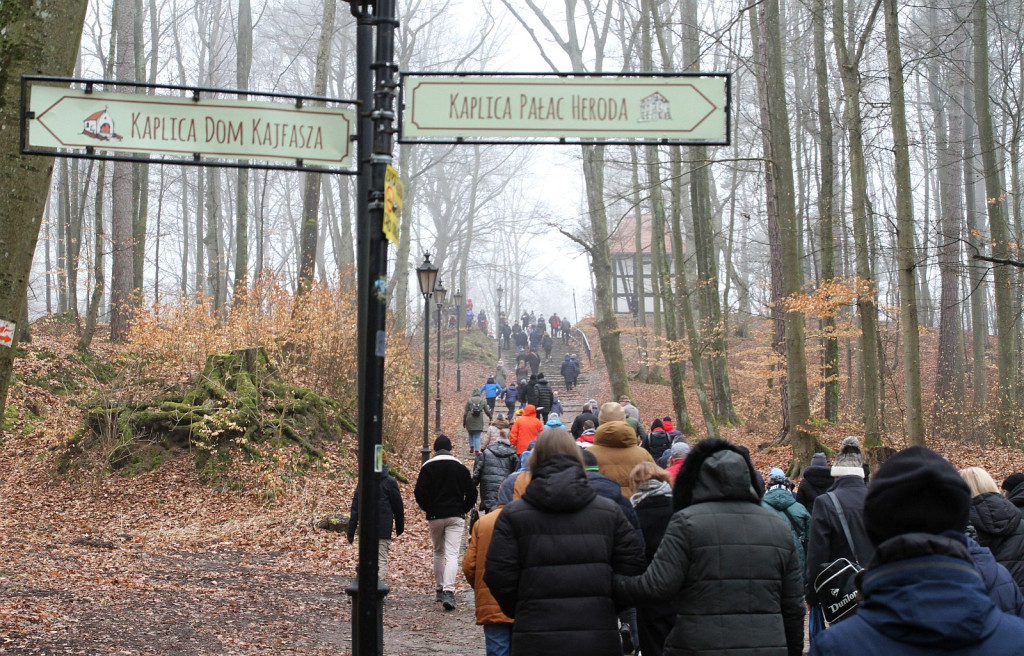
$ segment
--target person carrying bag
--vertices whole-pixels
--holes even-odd
[[[834,492],[828,492],[826,496],[836,510],[845,538],[854,557],[853,561],[844,557],[838,558],[827,565],[818,575],[813,584],[818,598],[825,627],[829,626],[854,613],[859,603],[859,595],[856,583],[856,575],[863,570],[840,502]]]

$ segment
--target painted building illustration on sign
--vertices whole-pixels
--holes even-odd
[[[660,120],[671,120],[670,104],[668,99],[659,92],[654,92],[640,101],[640,115],[637,122],[648,122]]]
[[[104,109],[94,113],[87,117],[83,122],[84,123],[83,134],[92,138],[104,141],[115,139],[120,141],[123,138],[114,131],[114,123],[112,118],[105,107]]]

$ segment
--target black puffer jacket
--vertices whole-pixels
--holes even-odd
[[[813,510],[814,502],[818,496],[827,492],[834,482],[834,478],[831,474],[831,467],[827,466],[814,465],[806,467],[803,471],[802,478],[795,499],[804,506],[810,514]]]
[[[590,486],[579,461],[573,456],[555,455],[538,465],[523,497],[504,507],[496,523],[486,560],[484,580],[505,614],[515,619],[512,640],[512,654],[520,656],[548,654],[591,656],[618,656],[622,653],[612,592],[612,573],[632,575],[643,571],[644,559],[638,536],[614,502],[598,496]]]
[[[480,486],[480,504],[482,509],[488,512],[497,506],[498,493],[502,483],[508,475],[518,469],[519,459],[516,453],[516,449],[507,442],[494,442],[476,458],[473,474],[473,481]]]
[[[553,392],[546,378],[538,378],[535,390],[536,405],[538,409],[538,413],[542,412],[549,413],[553,404]]]
[[[981,545],[989,548],[996,560],[1007,568],[1018,586],[1024,589],[1024,525],[1020,511],[1008,500],[998,493],[988,492],[974,497],[971,502],[970,513],[970,522],[976,530],[978,535],[977,540]]]
[[[860,476],[842,476],[837,478],[831,490],[835,493],[843,509],[857,554],[851,553],[836,510],[829,497],[825,493],[817,497],[811,515],[811,521],[806,558],[807,568],[807,603],[816,604],[817,600],[813,587],[815,579],[828,564],[841,557],[852,561],[857,560],[862,567],[866,567],[874,556],[875,548],[867,536],[863,521],[863,510],[867,487]]]
[[[805,613],[798,557],[789,526],[773,512],[760,506],[754,483],[754,471],[749,459],[735,446],[721,439],[704,439],[693,448],[677,478],[674,493],[677,509],[669,522],[663,540],[646,572],[638,577],[615,576],[616,599],[626,604],[670,598],[676,610],[675,623],[666,641],[664,653],[671,656],[712,654],[716,656],[799,656],[803,649],[803,618]]]

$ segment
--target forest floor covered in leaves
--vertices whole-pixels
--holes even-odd
[[[63,472],[57,467],[62,445],[82,428],[82,415],[67,396],[29,382],[46,379],[47,369],[69,356],[71,339],[38,335],[27,356],[16,362],[22,380],[15,388],[0,441],[0,654],[342,654],[351,652],[351,603],[344,591],[354,577],[357,549],[341,535],[313,528],[319,518],[348,509],[355,483],[351,456],[333,471],[318,470],[277,485],[275,495],[267,497],[266,481],[255,475],[236,490],[204,482],[188,454],[171,454],[154,470],[127,476],[102,466],[102,460]],[[412,499],[412,482],[401,485],[407,512],[406,533],[393,541],[388,575],[392,591],[384,605],[385,652],[391,654],[484,654],[483,634],[474,622],[471,589],[460,579],[457,610],[448,614],[433,602],[430,546],[425,518]],[[725,437],[750,446],[755,464],[762,471],[789,462],[789,447],[759,448],[772,440],[777,427],[767,403],[752,391],[760,379],[743,366],[745,351],[734,350],[734,384],[746,424],[722,429]],[[1024,469],[1022,451],[952,438],[931,443],[958,467],[980,465],[998,478]],[[457,452],[464,444],[459,427],[463,401],[485,378],[490,366],[462,361],[463,392],[454,390],[454,363],[443,363],[443,429],[454,436]],[[633,392],[646,422],[671,410],[669,386],[633,382]],[[589,396],[606,401],[611,393],[597,356]],[[855,423],[830,428],[821,438],[834,446],[844,434],[857,434]],[[413,481],[418,464],[418,451],[392,463]],[[338,454],[355,453],[355,438],[344,436]],[[38,358],[31,354],[44,349],[56,357]],[[694,397],[690,405],[695,420],[700,409]],[[569,419],[579,408],[566,408]]]

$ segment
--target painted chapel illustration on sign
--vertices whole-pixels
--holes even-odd
[[[123,138],[115,132],[113,119],[108,112],[106,108],[94,113],[86,118],[83,122],[84,124],[83,134],[87,136],[98,140],[107,141],[114,139],[119,141]]]

